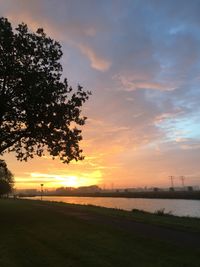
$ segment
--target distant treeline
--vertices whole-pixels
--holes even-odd
[[[152,191],[148,191],[146,192],[115,192],[117,193],[111,192],[105,192],[103,193],[99,192],[94,194],[90,194],[90,196],[112,197],[134,198],[147,198],[174,199],[193,199],[200,200],[200,191],[190,191],[192,192],[184,191],[158,191],[156,192]]]
[[[61,194],[54,192],[46,192],[42,195],[51,196],[70,196],[91,197],[107,197],[128,198],[145,198],[164,199],[187,199],[200,200],[200,191],[190,191],[192,192],[186,191],[161,191],[153,192],[155,191],[139,192],[86,192],[82,193],[73,191],[69,192],[66,192]],[[35,196],[33,195],[28,195],[31,196]],[[27,196],[27,193],[26,195],[23,196]]]

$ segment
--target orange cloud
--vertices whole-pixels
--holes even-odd
[[[87,56],[91,63],[91,66],[95,69],[102,71],[105,71],[109,69],[111,65],[111,61],[110,63],[107,59],[102,58],[95,53],[93,49],[88,46],[87,46],[83,44],[79,44],[77,45],[83,54]]]
[[[169,91],[174,90],[177,88],[177,84],[172,83],[174,82],[169,83],[157,82],[153,81],[152,82],[153,78],[147,75],[145,75],[142,73],[133,74],[129,73],[130,74],[123,74],[115,75],[113,78],[119,81],[122,86],[123,86],[124,90],[129,91],[140,89],[149,89]]]

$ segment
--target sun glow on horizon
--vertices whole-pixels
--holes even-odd
[[[66,187],[78,187],[79,185],[78,177],[76,176],[68,176],[63,178],[63,182],[61,182],[62,185]]]
[[[54,174],[41,173],[35,172],[29,173],[28,177],[16,177],[15,179],[16,183],[17,181],[16,188],[36,188],[41,183],[45,184],[45,187],[48,188],[69,187],[73,187],[75,188],[83,186],[98,185],[101,181],[101,173],[98,171],[90,173],[83,173],[83,175],[74,175]]]

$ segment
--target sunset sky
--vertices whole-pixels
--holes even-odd
[[[8,18],[14,26],[23,21],[34,31],[39,27],[43,27],[46,33],[57,40],[62,44],[63,55],[62,62],[65,76],[74,88],[80,83],[86,90],[92,90],[92,95],[84,107],[83,112],[88,118],[87,123],[83,128],[83,140],[80,146],[84,149],[85,160],[77,163],[73,162],[69,165],[65,165],[57,160],[53,160],[47,155],[42,158],[36,158],[26,163],[16,161],[14,154],[8,154],[4,156],[9,168],[15,174],[16,188],[39,188],[40,183],[44,183],[45,187],[74,186],[90,185],[95,184],[108,188],[147,186],[170,186],[169,174],[176,176],[175,185],[180,187],[181,183],[179,176],[184,175],[186,185],[200,185],[200,15],[200,0],[174,0],[112,0],[89,0],[0,0],[0,15]]]

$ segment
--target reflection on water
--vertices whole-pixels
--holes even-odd
[[[176,200],[168,199],[155,199],[133,198],[122,198],[100,197],[78,197],[48,196],[44,196],[42,200],[55,201],[61,201],[66,203],[81,204],[88,204],[105,207],[112,208],[116,208],[126,210],[138,209],[153,212],[160,209],[165,208],[165,212],[169,212],[171,211],[173,215],[183,216],[200,217],[200,200],[186,200],[174,199]],[[39,195],[38,197],[33,197],[29,199],[40,199]]]

